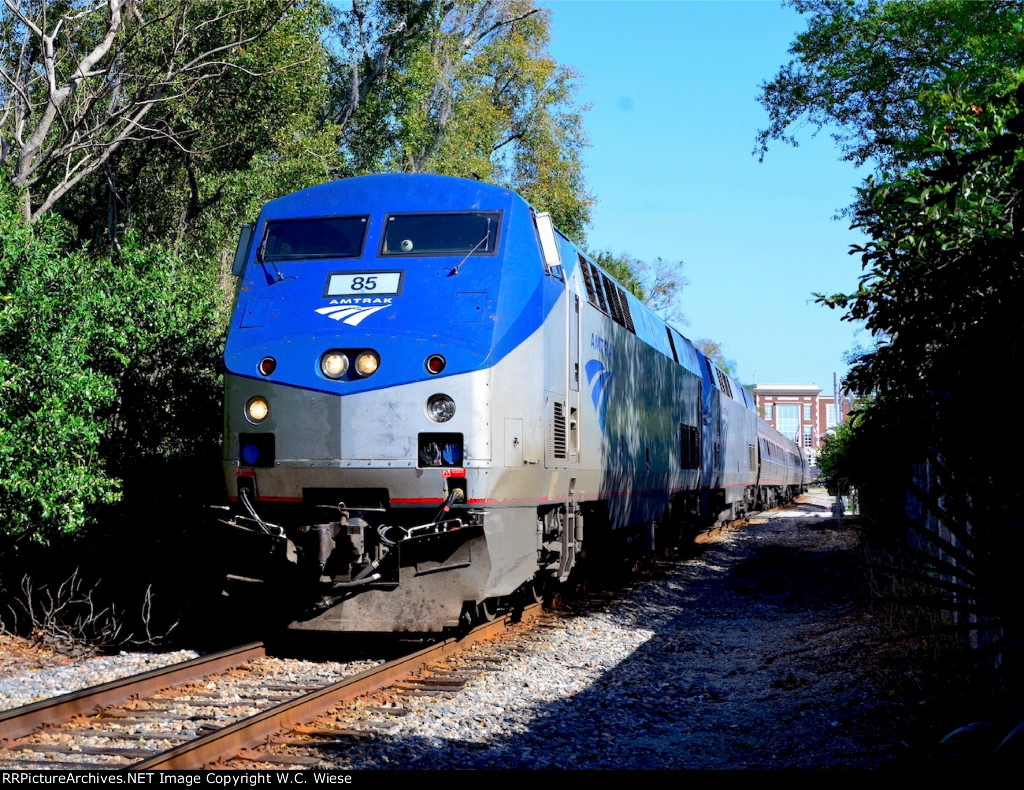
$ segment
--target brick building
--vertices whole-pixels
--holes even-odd
[[[812,467],[816,465],[816,457],[821,438],[828,430],[846,418],[853,406],[850,397],[840,397],[840,420],[836,419],[835,399],[831,394],[823,396],[820,388],[813,385],[765,385],[757,384],[753,389],[758,411],[766,421],[786,437],[794,440],[805,449]]]

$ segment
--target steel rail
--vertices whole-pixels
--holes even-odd
[[[121,704],[134,697],[157,693],[162,690],[232,668],[265,656],[264,644],[260,642],[237,647],[198,658],[141,673],[93,687],[41,701],[0,713],[0,743],[29,735],[43,727],[63,723],[79,715],[92,715],[100,708]]]
[[[421,669],[436,663],[473,645],[493,638],[504,632],[512,620],[510,615],[476,628],[459,638],[450,638],[290,701],[286,702],[127,767],[122,770],[198,770],[226,761],[243,751],[263,744],[268,737],[281,730],[310,721],[327,711],[400,680]],[[525,607],[522,614],[522,620],[532,619],[541,612],[541,604]]]

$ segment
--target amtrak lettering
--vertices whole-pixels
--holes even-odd
[[[332,299],[330,305],[383,305],[390,304],[394,301],[392,297],[348,297],[344,298]]]
[[[614,347],[603,338],[594,334],[591,334],[590,343],[591,348],[606,356],[610,359],[614,359]]]
[[[347,298],[332,299],[329,306],[316,309],[317,313],[351,326],[356,326],[369,316],[393,304],[392,297],[351,297]]]

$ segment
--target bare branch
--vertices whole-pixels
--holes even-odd
[[[152,586],[147,586],[138,605],[138,614],[130,618],[118,602],[100,603],[99,590],[101,579],[87,586],[80,574],[78,568],[54,590],[51,586],[37,586],[27,574],[21,578],[18,593],[0,588],[8,602],[6,607],[11,614],[11,629],[0,623],[0,631],[30,633],[35,642],[64,653],[79,654],[99,649],[108,650],[133,646],[153,646],[163,641],[179,626],[180,618],[168,626],[162,633],[154,635],[152,626],[153,606]],[[128,623],[132,621],[144,632],[140,635],[128,630]]]
[[[518,132],[511,134],[500,142],[492,146],[491,151],[495,152],[512,142],[521,138],[522,134]]]
[[[426,29],[432,4],[431,0],[422,0],[417,4],[410,3],[405,8],[404,14],[396,23],[393,29],[378,41],[376,52],[371,52],[371,46],[365,30],[366,14],[359,0],[353,0],[353,13],[359,25],[359,39],[362,58],[366,61],[365,68],[361,70],[357,61],[352,63],[352,86],[349,100],[337,119],[338,124],[344,127],[352,117],[369,94],[373,86],[386,71],[391,62],[392,54],[421,32]]]
[[[177,132],[162,119],[147,122],[155,107],[175,101],[234,70],[259,78],[266,75],[243,67],[225,56],[263,38],[287,16],[298,0],[282,0],[252,28],[245,29],[247,5],[193,18],[193,10],[207,8],[183,0],[156,7],[162,12],[149,18],[143,17],[138,0],[107,0],[61,14],[55,21],[47,19],[48,8],[44,2],[34,18],[15,0],[2,0],[14,19],[24,30],[23,55],[14,74],[3,72],[0,118],[0,162],[16,155],[16,163],[9,176],[14,186],[42,190],[41,200],[29,208],[28,217],[33,220],[53,209],[57,202],[83,179],[105,165],[122,146],[155,139],[169,140],[185,151],[192,150],[184,138],[195,131]],[[167,42],[160,59],[148,67],[132,69],[131,64],[138,45],[154,36]],[[93,44],[82,47],[86,18],[102,12],[107,17]],[[196,44],[226,22],[227,32],[203,48]]]
[[[468,51],[479,44],[493,33],[501,28],[513,25],[518,22],[522,21],[540,12],[540,9],[531,9],[525,13],[512,17],[497,20],[488,27],[478,32],[472,33],[462,40],[462,51]]]
[[[69,99],[97,62],[107,54],[121,26],[121,6],[128,0],[108,0],[110,13],[106,31],[99,44],[79,62],[70,81],[58,87],[55,66],[54,40],[63,20],[58,22],[53,35],[47,35],[28,21],[20,11],[16,12],[19,18],[38,38],[44,52],[43,68],[46,75],[48,88],[48,102],[33,132],[22,147],[13,179],[15,185],[25,184],[41,147],[64,103]],[[10,8],[11,0],[4,0]]]

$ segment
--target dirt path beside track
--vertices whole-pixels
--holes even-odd
[[[831,516],[831,499],[822,491],[802,496],[796,506],[754,518],[745,526],[723,530],[704,539],[706,550],[697,560],[682,563],[682,576],[691,580],[681,589],[688,603],[663,633],[671,644],[695,649],[664,649],[663,675],[709,700],[682,720],[685,725],[667,745],[679,754],[702,755],[675,766],[698,768],[874,768],[897,765],[907,755],[901,731],[905,727],[896,689],[888,687],[887,636],[875,616],[860,570],[856,531]]]

